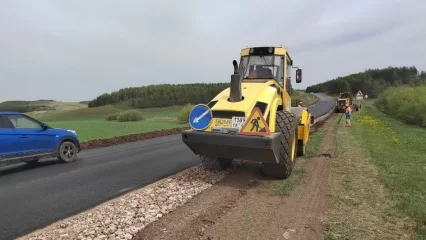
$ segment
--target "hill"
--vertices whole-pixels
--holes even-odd
[[[23,112],[33,116],[37,116],[42,115],[49,113],[64,111],[68,111],[76,109],[87,108],[87,104],[78,103],[74,102],[63,102],[51,100],[22,101],[17,100],[13,101],[7,101],[0,103],[0,111],[10,111]]]
[[[306,92],[325,92],[334,95],[343,92],[350,92],[354,94],[360,89],[371,98],[377,98],[383,91],[392,86],[395,87],[403,85],[412,86],[418,86],[426,83],[426,72],[424,71],[419,72],[416,67],[389,67],[382,69],[369,69],[365,71],[334,79],[325,82],[310,86],[306,88]]]

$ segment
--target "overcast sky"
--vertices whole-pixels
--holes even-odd
[[[310,85],[370,68],[381,68],[389,66],[415,66],[420,70],[426,70],[426,0],[301,0],[297,1],[279,0],[263,1],[217,0],[213,1],[191,0],[152,0],[0,0],[0,101],[18,100],[52,99],[66,101],[90,100],[100,94],[126,87],[163,83],[223,82],[230,80],[233,59],[238,59],[241,48],[259,45],[282,45],[288,48],[295,64],[303,69],[303,84],[292,83],[295,88],[305,88]]]

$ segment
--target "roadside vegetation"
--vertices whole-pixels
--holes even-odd
[[[364,92],[363,93],[368,95],[369,99],[376,98],[389,87],[396,87],[404,85],[409,86],[418,86],[426,84],[426,71],[418,71],[416,67],[390,67],[382,69],[371,69],[361,72],[341,77],[307,87],[306,92],[324,92],[330,95],[338,94],[341,92],[349,92],[355,95],[359,89]]]
[[[189,122],[188,121],[190,112],[192,109],[194,105],[190,104],[186,104],[182,109],[179,115],[179,121],[183,123]]]
[[[393,88],[387,89],[375,102],[375,104],[379,110],[387,114],[408,124],[416,125],[426,127],[426,85],[416,87],[402,86],[404,87]]]
[[[316,96],[312,94],[306,93],[305,91],[299,90],[294,90],[291,95],[292,102],[292,106],[296,106],[301,102],[302,102],[302,106],[309,106],[318,102],[319,100],[320,99]]]
[[[354,114],[352,128],[346,128],[342,122],[336,129],[338,148],[338,157],[332,160],[329,171],[330,172],[329,181],[330,209],[326,222],[326,239],[426,239],[426,187],[426,160],[425,156],[426,148],[426,129],[407,125],[386,115],[375,108],[371,101],[366,101],[361,111]]]

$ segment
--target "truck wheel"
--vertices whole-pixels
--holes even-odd
[[[291,173],[296,161],[297,143],[297,125],[296,118],[294,114],[287,111],[278,111],[276,118],[276,131],[280,131],[282,133],[280,142],[281,146],[279,154],[279,163],[262,163],[262,169],[265,175],[275,178],[284,179],[288,178],[291,174]]]
[[[59,161],[66,163],[72,162],[76,160],[77,152],[77,148],[75,144],[73,142],[69,141],[63,141],[60,145],[58,149],[58,157],[57,157]]]
[[[209,170],[223,170],[228,168],[231,166],[233,159],[226,158],[214,157],[200,156],[200,157],[203,167]]]

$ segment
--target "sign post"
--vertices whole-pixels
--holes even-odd
[[[361,107],[361,101],[364,97],[363,92],[362,94],[361,90],[358,90],[357,95],[358,104],[359,112],[361,115],[361,110],[360,105]]]

